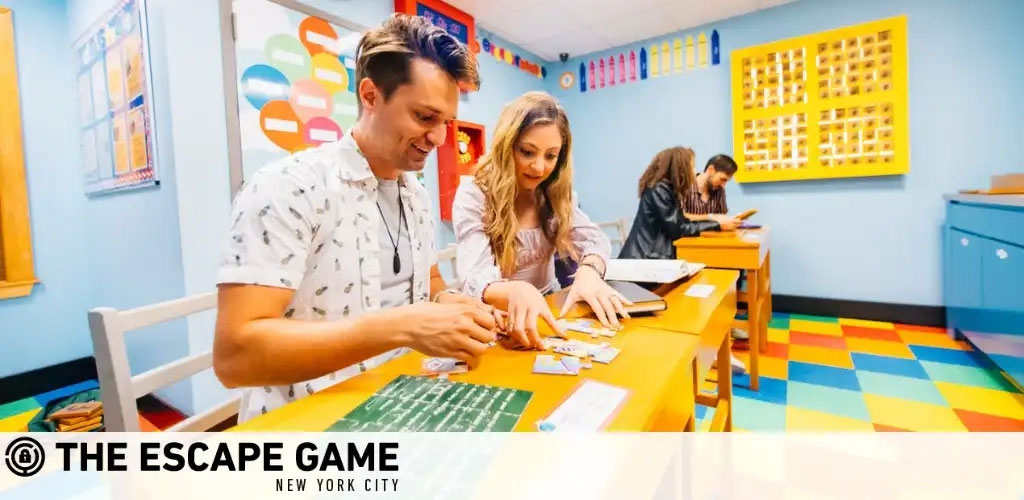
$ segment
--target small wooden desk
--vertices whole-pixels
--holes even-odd
[[[737,296],[736,285],[739,273],[733,270],[715,269],[705,269],[682,283],[663,287],[655,292],[664,298],[668,306],[666,311],[630,318],[624,322],[629,327],[641,326],[652,327],[656,325],[659,329],[699,337],[698,355],[694,360],[694,392],[697,403],[716,408],[715,418],[712,424],[712,430],[732,430],[732,375],[729,361],[731,342],[730,330],[735,317]],[[699,392],[699,383],[706,378],[717,359],[722,361],[717,366],[717,396],[704,395]],[[690,297],[685,294],[692,286],[698,284],[714,286],[714,290],[707,298]]]
[[[750,385],[752,390],[759,390],[759,353],[767,347],[767,328],[772,312],[769,228],[765,227],[755,230],[739,230],[734,237],[721,237],[705,236],[681,238],[675,242],[677,258],[704,264],[710,268],[734,269],[746,271],[747,291],[737,293],[737,301],[747,303],[748,320],[735,320],[737,326],[745,328],[749,332],[750,354]]]
[[[606,429],[610,431],[681,431],[695,427],[692,361],[697,355],[699,338],[691,336],[669,335],[664,331],[641,327],[631,327],[619,332],[614,338],[591,339],[588,335],[569,333],[570,337],[588,341],[607,341],[622,352],[609,364],[593,363],[593,368],[583,370],[579,376],[532,374],[532,367],[538,351],[515,351],[494,347],[482,357],[480,365],[468,373],[451,375],[451,380],[455,381],[514,388],[532,391],[533,395],[514,431],[536,431],[535,423],[550,414],[586,378],[629,389],[632,394]],[[323,431],[401,374],[419,374],[423,354],[412,352],[327,389],[284,406],[235,427],[232,431]]]

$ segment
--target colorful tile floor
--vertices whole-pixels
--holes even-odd
[[[749,376],[735,376],[734,427],[744,431],[1024,431],[1024,395],[990,362],[964,342],[951,340],[943,329],[841,318],[775,314],[768,330],[768,349],[761,355],[761,389],[757,392],[748,390]],[[94,380],[27,399],[0,405],[0,431],[21,431],[47,401],[97,386]],[[185,417],[155,401],[140,400],[140,422],[144,430],[165,429]],[[713,410],[698,406],[699,430],[708,427]],[[735,354],[749,366],[749,353],[737,347]]]
[[[91,380],[21,400],[0,405],[0,432],[26,432],[28,424],[45,405],[55,399],[66,397],[78,392],[98,387],[98,381]],[[186,418],[182,414],[170,408],[151,397],[145,397],[138,400],[140,429],[145,432],[159,431],[167,428]]]
[[[760,392],[749,391],[749,376],[743,375],[734,377],[734,428],[748,431],[1024,431],[1024,395],[983,355],[964,342],[950,339],[944,329],[842,318],[775,314],[769,328],[767,350],[761,353]],[[698,407],[699,429],[708,427],[713,410]],[[744,346],[736,346],[733,352],[749,366],[749,354]]]

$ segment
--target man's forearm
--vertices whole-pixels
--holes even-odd
[[[338,321],[306,321],[277,318],[252,320],[236,327],[240,329],[235,336],[219,336],[215,346],[215,370],[219,378],[230,387],[242,387],[292,384],[317,378],[409,343],[394,326],[394,321],[380,311]],[[219,340],[223,337],[237,340]]]

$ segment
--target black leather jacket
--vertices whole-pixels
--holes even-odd
[[[661,181],[652,188],[645,189],[642,194],[632,227],[618,258],[641,259],[675,259],[674,241],[685,236],[697,236],[700,232],[720,229],[719,223],[711,220],[693,221],[686,218],[672,186],[668,181]]]

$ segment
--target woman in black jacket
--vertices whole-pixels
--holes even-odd
[[[695,236],[704,231],[719,230],[735,230],[739,222],[731,218],[722,223],[711,220],[692,221],[686,218],[682,209],[682,199],[690,190],[695,180],[694,165],[695,155],[692,149],[677,146],[663,150],[656,155],[641,177],[639,184],[639,204],[630,233],[619,255],[622,259],[675,259],[673,241],[685,236]]]

